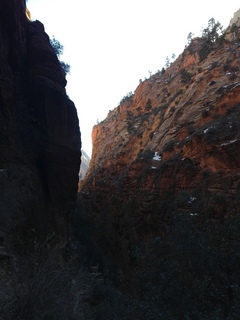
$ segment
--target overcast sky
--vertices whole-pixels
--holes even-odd
[[[93,125],[102,120],[107,116],[108,111],[114,109],[122,98],[130,91],[134,92],[139,83],[140,79],[148,78],[150,74],[162,69],[165,65],[166,57],[170,58],[174,53],[177,57],[184,50],[189,32],[200,35],[202,28],[208,27],[208,21],[212,17],[226,28],[233,15],[240,7],[239,0],[229,0],[228,2],[216,0],[203,0],[199,1],[187,0],[173,0],[167,1],[153,0],[37,0],[28,0],[27,4],[32,16],[32,20],[39,20],[45,25],[45,30],[50,37],[55,36],[64,47],[64,54],[61,59],[71,65],[71,75],[68,76],[67,93],[74,102],[78,111],[83,148],[91,157],[91,133]]]

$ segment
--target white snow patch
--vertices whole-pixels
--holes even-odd
[[[231,140],[228,142],[222,144],[219,146],[225,146],[233,143],[237,141],[237,139],[233,140]]]
[[[190,197],[189,201],[187,202],[190,203],[191,203],[196,200],[196,197]]]
[[[153,160],[160,161],[161,161],[161,156],[157,153],[159,152],[155,152],[153,159]]]
[[[152,167],[154,166],[150,167],[153,169],[157,169],[157,167]]]

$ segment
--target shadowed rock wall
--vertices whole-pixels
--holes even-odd
[[[73,102],[67,97],[65,89],[66,83],[65,74],[57,57],[50,44],[48,35],[44,32],[44,26],[38,21],[30,22],[25,15],[25,1],[10,1],[1,1],[1,48],[0,52],[1,84],[1,137],[2,135],[0,160],[3,173],[12,163],[16,166],[24,165],[34,173],[39,181],[39,195],[43,195],[45,208],[60,206],[75,200],[77,190],[81,143],[77,112]]]
[[[58,242],[65,243],[69,238],[69,215],[76,199],[81,155],[81,142],[78,116],[74,103],[67,97],[65,89],[66,83],[65,74],[44,30],[44,26],[38,21],[31,22],[26,16],[26,6],[25,1],[13,0],[0,0],[0,155],[0,270],[1,274],[0,291],[0,307],[1,311],[9,306],[8,304],[16,298],[15,294],[20,281],[19,276],[25,274],[26,278],[33,270],[32,261],[41,253],[37,250],[51,233],[51,239],[58,239]],[[47,254],[44,250],[42,257]]]

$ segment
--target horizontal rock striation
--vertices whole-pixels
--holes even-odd
[[[144,300],[154,296],[159,298],[157,304],[165,316],[179,319],[187,314],[192,318],[194,311],[186,304],[188,293],[194,297],[198,291],[197,286],[191,283],[202,283],[200,295],[203,301],[190,298],[200,316],[195,319],[204,319],[204,307],[211,315],[213,311],[206,301],[213,292],[208,291],[204,276],[209,277],[209,281],[219,289],[215,296],[217,306],[221,304],[220,292],[225,296],[227,287],[222,288],[212,274],[221,272],[217,264],[223,262],[222,269],[225,278],[229,279],[231,273],[236,275],[237,270],[233,261],[225,263],[229,257],[226,253],[230,245],[229,234],[234,223],[239,224],[240,196],[240,134],[239,130],[240,112],[240,47],[239,38],[229,37],[221,42],[215,43],[214,48],[204,56],[202,51],[204,38],[193,39],[191,43],[177,59],[165,70],[140,83],[133,95],[125,97],[120,105],[109,113],[106,119],[94,127],[92,132],[93,150],[89,169],[79,193],[86,219],[94,225],[92,241],[97,249],[116,272],[120,268],[124,276],[116,281],[122,289],[137,292]],[[217,314],[221,317],[224,312],[234,313],[233,309],[223,310],[228,304],[224,301]],[[239,236],[232,229],[233,240]],[[184,305],[185,313],[181,311],[180,305]],[[240,279],[236,276],[235,280],[239,283]],[[236,243],[235,251],[240,248]],[[237,299],[232,302],[237,305]]]

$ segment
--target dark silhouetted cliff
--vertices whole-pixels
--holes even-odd
[[[44,30],[44,26],[38,21],[30,21],[27,17],[25,0],[1,0],[0,7],[0,272],[1,276],[0,285],[0,318],[5,320],[10,319],[33,319],[37,318],[30,306],[34,307],[34,300],[38,294],[38,288],[33,289],[33,285],[41,272],[40,266],[46,262],[51,255],[54,262],[49,265],[48,271],[49,278],[39,279],[38,284],[53,280],[53,268],[60,265],[55,261],[61,261],[68,249],[66,244],[69,239],[69,222],[72,209],[77,193],[81,153],[81,143],[78,116],[73,102],[67,97],[65,89],[66,83],[64,72]],[[59,249],[55,256],[50,254],[49,250],[55,248],[58,243]],[[51,318],[39,316],[42,320]],[[47,291],[44,285],[41,290]]]

